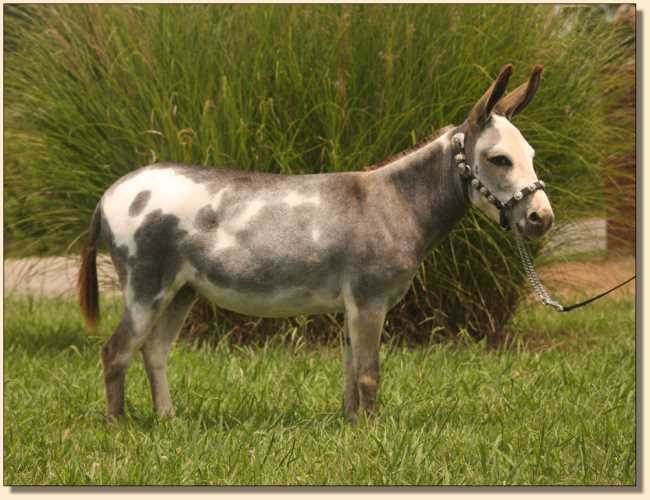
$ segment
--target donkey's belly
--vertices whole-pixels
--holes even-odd
[[[309,289],[303,286],[291,286],[283,287],[260,284],[257,288],[244,286],[245,283],[232,282],[230,287],[219,286],[206,277],[198,275],[190,284],[205,298],[222,308],[243,314],[261,317],[287,317],[305,314],[316,314],[343,311],[343,300],[340,292],[334,294],[331,290],[319,289]]]

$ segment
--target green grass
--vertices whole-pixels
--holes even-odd
[[[457,342],[410,349],[388,345],[382,347],[381,411],[377,417],[351,428],[341,416],[341,367],[338,347],[309,348],[298,342],[283,346],[278,336],[259,346],[233,347],[224,342],[212,350],[180,345],[172,352],[169,375],[178,416],[170,421],[158,421],[154,415],[141,362],[136,362],[129,372],[127,387],[127,420],[111,427],[104,422],[104,396],[100,377],[99,348],[117,320],[118,305],[104,304],[104,321],[98,338],[85,335],[75,305],[68,301],[35,301],[5,297],[4,380],[4,485],[531,485],[634,485],[636,461],[635,434],[635,361],[634,304],[629,300],[601,302],[596,306],[563,316],[537,307],[519,312],[510,330],[512,343],[497,352],[463,336]]]

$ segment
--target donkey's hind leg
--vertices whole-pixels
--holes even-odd
[[[162,314],[153,332],[147,339],[142,348],[143,359],[150,385],[153,402],[157,413],[162,417],[170,417],[174,415],[174,411],[169,389],[166,372],[167,361],[172,345],[178,334],[196,298],[196,294],[192,288],[186,286],[180,290]]]
[[[107,419],[111,421],[124,414],[124,391],[125,373],[131,362],[135,353],[140,349],[154,325],[157,311],[152,307],[147,308],[141,307],[136,308],[125,305],[123,316],[113,334],[103,346],[101,355],[103,367],[103,372],[107,402]]]

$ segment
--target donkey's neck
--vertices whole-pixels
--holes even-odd
[[[465,186],[460,176],[455,170],[452,156],[451,139],[455,129],[450,129],[440,137],[391,162],[371,174],[395,193],[403,210],[407,211],[409,217],[417,224],[417,242],[414,241],[419,261],[431,250],[432,246],[446,236],[467,212],[469,206],[465,193]]]

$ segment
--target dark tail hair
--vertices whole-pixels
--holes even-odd
[[[101,211],[99,203],[93,214],[90,226],[88,239],[81,253],[81,263],[78,276],[77,288],[78,292],[78,298],[83,318],[88,329],[92,334],[96,334],[96,328],[99,321],[99,293],[97,273],[96,258],[97,251],[96,247],[100,235],[101,227]]]

